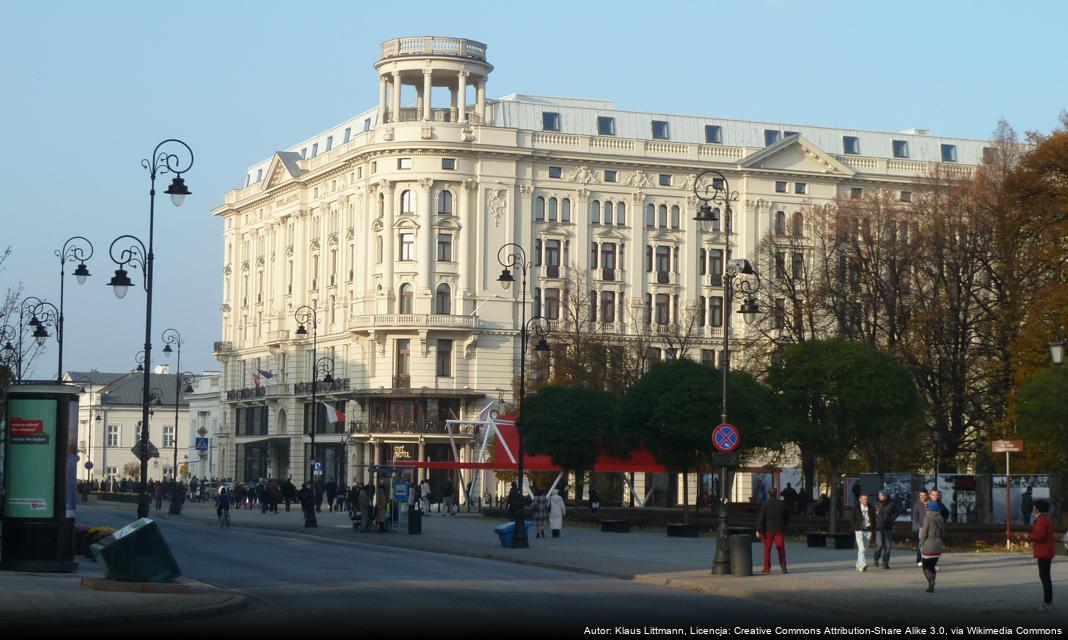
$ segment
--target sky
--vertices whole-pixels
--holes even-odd
[[[936,135],[985,138],[1003,117],[1019,131],[1050,131],[1068,102],[1063,34],[1068,2],[1012,2],[835,2],[770,0],[681,2],[462,2],[192,1],[182,3],[54,0],[49,2],[5,0],[0,17],[0,203],[0,246],[14,250],[0,272],[0,291],[23,284],[25,294],[59,301],[59,259],[53,254],[69,236],[84,235],[95,244],[88,283],[79,287],[66,269],[64,370],[129,371],[144,342],[145,293],[135,288],[121,301],[105,286],[116,268],[107,254],[112,240],[125,233],[147,238],[149,176],[140,164],[164,138],[181,138],[193,148],[196,161],[184,177],[192,195],[177,209],[161,194],[156,207],[153,361],[161,364],[162,331],[174,327],[185,337],[182,370],[218,369],[211,346],[221,335],[222,225],[210,213],[228,190],[242,185],[248,166],[378,104],[378,81],[373,67],[382,41],[401,36],[436,35],[471,38],[488,44],[490,98],[519,93],[609,99],[623,109],[892,131],[927,127]],[[50,342],[32,377],[49,378],[56,372],[55,344]]]

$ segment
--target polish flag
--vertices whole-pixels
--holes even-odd
[[[340,422],[344,423],[345,419],[345,415],[342,411],[338,410],[336,406],[325,402],[321,402],[326,408],[326,418],[329,423],[334,424],[340,421]]]

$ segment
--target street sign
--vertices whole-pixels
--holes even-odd
[[[992,442],[992,452],[997,453],[1001,453],[1024,452],[1024,442],[1021,440],[997,440]]]
[[[313,463],[313,471],[314,475],[322,475],[323,471],[323,466],[321,462],[317,461]]]
[[[394,500],[407,501],[408,499],[408,484],[404,482],[398,482],[393,485]]]
[[[90,461],[86,461],[84,464],[84,468],[87,470],[92,470],[94,466],[94,464]]]
[[[208,431],[202,426],[198,428],[196,432],[199,436],[203,437],[207,435]]]
[[[209,447],[209,439],[205,437],[196,437],[195,440],[195,451],[207,451]]]
[[[148,454],[147,458],[157,458],[161,456],[156,446],[149,441],[148,444]],[[144,461],[145,457],[142,451],[142,447],[140,443],[131,448],[131,451],[138,460]]]
[[[740,444],[740,435],[736,427],[730,424],[725,423],[717,426],[713,432],[713,443],[716,449],[723,453],[727,453],[735,451]]]

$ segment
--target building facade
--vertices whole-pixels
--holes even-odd
[[[184,395],[187,401],[191,427],[188,431],[187,454],[189,462],[188,476],[203,479],[219,478],[219,438],[222,408],[220,377],[220,373],[206,371],[196,376],[191,385],[192,391]],[[197,438],[205,439],[206,448],[197,449]]]
[[[320,411],[314,447],[328,477],[368,480],[370,468],[401,458],[439,460],[470,456],[476,432],[448,435],[443,420],[477,415],[489,401],[511,399],[518,358],[522,287],[501,288],[499,251],[507,242],[523,246],[530,264],[528,311],[558,322],[568,286],[588,292],[594,331],[622,339],[651,330],[654,335],[689,313],[698,317],[694,352],[707,362],[718,362],[725,308],[722,276],[727,256],[755,258],[759,241],[780,226],[796,236],[806,234],[803,209],[864,188],[908,190],[935,165],[950,173],[968,174],[986,152],[984,141],[936,137],[923,130],[894,133],[625,111],[607,101],[516,95],[490,101],[485,95],[490,66],[484,44],[456,38],[420,37],[383,42],[377,107],[250,167],[242,187],[229,192],[213,213],[224,220],[222,339],[214,346],[221,368],[220,476],[305,478],[310,467],[312,410]],[[719,169],[738,193],[730,237],[719,226],[703,233],[693,219],[700,203],[692,190],[699,173]],[[316,359],[327,357],[333,381],[317,383],[316,395],[331,404],[311,408],[313,345]],[[298,336],[298,310],[308,305],[318,322]],[[652,357],[668,357],[670,344],[655,345]],[[336,423],[324,419],[335,407],[345,416]]]

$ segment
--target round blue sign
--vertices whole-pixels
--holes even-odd
[[[735,451],[740,444],[740,435],[736,427],[727,423],[717,426],[713,432],[713,443],[716,449],[723,453],[729,453]]]

